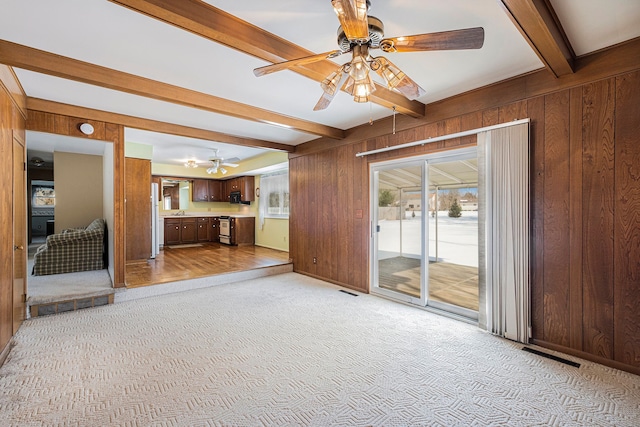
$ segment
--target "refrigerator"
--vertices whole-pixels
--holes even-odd
[[[160,248],[159,229],[160,225],[159,216],[159,187],[158,183],[151,183],[151,216],[152,220],[151,229],[151,239],[152,245],[150,258],[154,259],[159,254]]]

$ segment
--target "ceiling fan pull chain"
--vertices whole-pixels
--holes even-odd
[[[393,123],[392,132],[395,136],[396,132],[396,106],[393,106]]]

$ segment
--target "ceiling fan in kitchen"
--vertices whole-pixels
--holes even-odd
[[[213,174],[219,171],[223,174],[227,174],[227,169],[224,167],[229,167],[234,168],[239,166],[236,162],[240,160],[239,158],[235,157],[227,160],[226,162],[224,158],[218,156],[218,149],[214,149],[214,155],[209,158],[211,165],[206,171],[209,174]]]
[[[352,53],[352,60],[338,67],[321,82],[323,93],[314,110],[322,110],[328,107],[339,88],[352,95],[355,102],[369,102],[369,95],[376,89],[371,71],[383,78],[389,89],[397,91],[412,101],[426,94],[425,90],[385,57],[375,57],[370,55],[369,50],[379,49],[386,53],[470,49],[480,49],[484,42],[484,29],[479,27],[391,38],[384,38],[384,25],[380,19],[367,15],[371,0],[332,0],[331,2],[340,22],[338,30],[338,43],[340,49],[274,64],[254,69],[254,74],[258,77],[297,66],[334,58],[347,53]]]

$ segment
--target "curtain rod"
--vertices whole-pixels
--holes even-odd
[[[466,136],[477,134],[483,132],[530,122],[530,118],[526,118],[496,125],[489,126],[461,132],[436,137],[428,138],[424,140],[416,141],[388,147],[362,152],[356,153],[356,157],[360,157],[383,152],[391,151],[414,146],[445,140]]]

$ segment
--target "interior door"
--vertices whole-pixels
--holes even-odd
[[[424,161],[411,161],[373,167],[371,179],[373,189],[371,210],[372,214],[372,292],[414,304],[424,306],[426,302],[425,228],[422,220],[425,203],[424,186]]]
[[[15,334],[25,318],[26,312],[26,287],[27,253],[26,249],[27,229],[26,222],[27,216],[26,203],[27,199],[26,194],[25,144],[14,135],[13,145],[13,234],[13,333]]]

